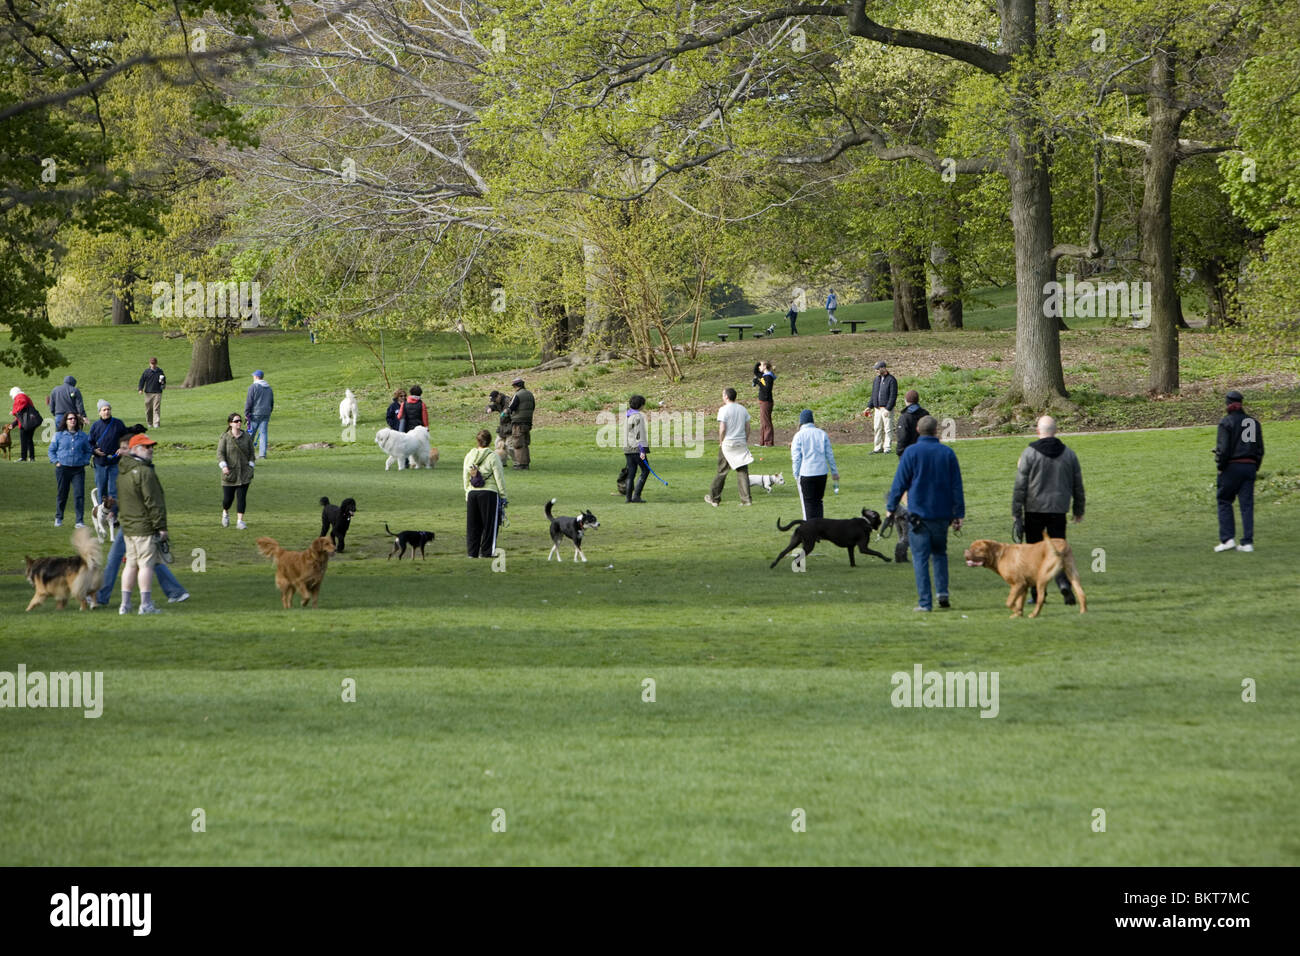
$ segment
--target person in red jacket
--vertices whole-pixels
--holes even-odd
[[[14,425],[20,429],[20,461],[35,461],[34,442],[35,432],[43,422],[43,418],[27,395],[15,386],[10,392],[10,396],[13,401],[11,412]]]

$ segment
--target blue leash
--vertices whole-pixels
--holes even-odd
[[[642,459],[645,463],[647,470],[658,480],[666,486],[668,486],[668,482],[660,477],[649,465],[648,459]]]

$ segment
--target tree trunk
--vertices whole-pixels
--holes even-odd
[[[134,324],[134,299],[131,287],[136,278],[133,270],[129,269],[121,278],[122,286],[122,292],[120,296],[115,292],[111,295],[112,319],[112,324],[116,326]]]
[[[883,301],[893,297],[889,259],[885,252],[874,252],[870,257],[868,269],[863,278],[863,290],[862,301],[867,302]]]
[[[1145,152],[1143,200],[1139,215],[1141,258],[1150,289],[1150,361],[1148,389],[1151,394],[1172,394],[1179,390],[1179,333],[1180,305],[1178,301],[1175,260],[1172,241],[1172,192],[1177,163],[1177,139],[1185,112],[1173,107],[1174,79],[1173,55],[1167,43],[1155,51],[1151,66],[1148,110],[1151,126],[1149,146]]]
[[[924,282],[925,266],[925,256],[918,248],[908,247],[897,250],[890,259],[891,281],[893,289],[893,331],[929,330],[930,326],[927,308]]]
[[[233,380],[230,361],[228,333],[223,329],[201,332],[193,339],[191,363],[185,379],[180,387],[189,388]]]
[[[929,309],[936,328],[959,329],[963,327],[962,281],[960,271],[950,251],[937,243],[931,245],[927,269],[929,284]]]
[[[567,353],[570,346],[570,318],[562,302],[555,301],[539,305],[539,330],[541,342],[541,362],[550,361]]]
[[[1205,287],[1207,303],[1207,328],[1220,328],[1237,324],[1237,298],[1238,276],[1235,270],[1226,268],[1223,260],[1215,258],[1206,262],[1199,275]]]

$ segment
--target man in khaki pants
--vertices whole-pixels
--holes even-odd
[[[877,376],[872,385],[870,404],[864,412],[864,416],[873,416],[873,454],[888,453],[891,449],[893,434],[892,414],[897,398],[897,381],[887,369],[887,363],[882,360],[876,363]]]
[[[145,396],[145,421],[152,428],[160,427],[160,413],[162,393],[165,387],[165,375],[158,365],[157,357],[150,357],[149,366],[143,373],[138,384],[138,392]]]
[[[120,458],[118,488],[119,519],[124,539],[126,560],[122,578],[120,615],[131,613],[131,594],[138,580],[140,588],[140,614],[160,613],[152,601],[151,590],[154,565],[159,558],[158,543],[167,539],[167,516],[163,491],[152,462],[155,441],[144,435],[135,435],[129,441],[129,453]]]

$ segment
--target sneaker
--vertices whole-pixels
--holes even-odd
[[[239,520],[236,526],[238,530],[243,530],[247,529],[247,525],[245,521]]]
[[[1237,550],[1243,552],[1249,553],[1254,551],[1253,543],[1246,543],[1237,546]]]
[[[1236,549],[1237,546],[1234,538],[1228,540],[1219,544],[1214,547],[1214,551],[1217,553]]]
[[[931,612],[931,608],[926,607],[919,605],[913,608],[913,612]]]
[[[74,528],[81,529],[87,527],[84,523],[80,521],[75,523]]]
[[[715,508],[719,506],[719,502],[713,498],[709,493],[704,496],[704,501]]]
[[[630,499],[630,503],[646,503],[642,497],[635,497]]]
[[[753,501],[744,501],[739,503],[739,506],[742,507],[751,506]]]
[[[120,605],[119,610],[119,615],[125,615],[131,613],[132,609],[130,603],[125,603]]]
[[[54,523],[54,527],[61,527],[63,523],[63,518],[55,518]]]
[[[139,615],[152,614],[158,614],[162,612],[155,605],[151,604],[142,604],[138,612]]]
[[[227,513],[223,513],[221,520],[221,527],[229,527],[229,517]]]
[[[189,599],[191,594],[187,591],[176,597],[168,597],[168,603],[180,603]]]
[[[948,597],[940,597],[938,602],[940,608],[946,609],[950,608],[950,603]]]

